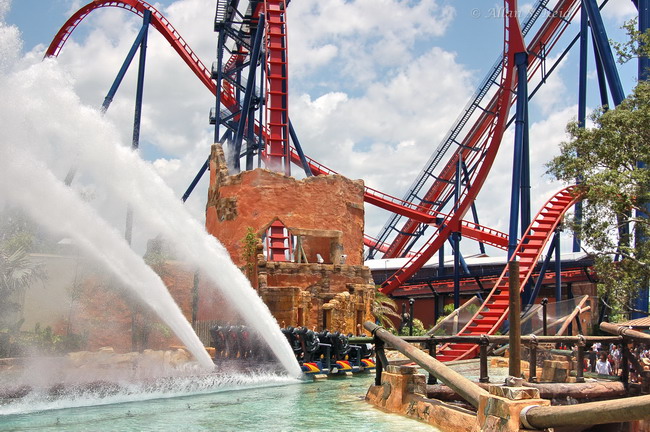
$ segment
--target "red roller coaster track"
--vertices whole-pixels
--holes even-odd
[[[81,8],[70,17],[57,33],[46,52],[45,56],[54,57],[58,56],[66,41],[82,20],[94,10],[109,7],[122,8],[139,16],[143,15],[145,10],[151,11],[152,15],[151,22],[155,29],[166,39],[181,58],[212,94],[216,94],[216,83],[211,79],[212,74],[196,55],[168,20],[149,3],[139,0],[96,0]],[[400,214],[422,223],[435,224],[437,219],[445,216],[424,206],[414,204],[383,193],[366,186],[364,197],[365,201],[388,211]],[[463,232],[466,237],[503,248],[507,242],[507,235],[498,231],[484,227],[478,224],[463,221]],[[234,114],[239,110],[234,87],[227,81],[223,79],[221,96],[223,105]],[[314,175],[329,175],[337,173],[307,156],[307,160]],[[242,52],[232,55],[224,67],[225,71],[232,70],[238,62],[242,62],[247,54]],[[295,150],[289,146],[290,160],[301,166],[300,158]],[[366,239],[366,244],[372,244],[371,240]],[[267,138],[269,133],[265,130]]]
[[[519,259],[520,272],[519,281],[522,291],[532,274],[544,248],[566,211],[581,199],[575,186],[570,186],[560,191],[545,204],[526,231],[514,253]],[[471,319],[460,331],[459,335],[470,335],[493,334],[497,331],[508,315],[509,307],[509,285],[508,270],[506,266],[494,286],[491,292],[479,309]],[[441,348],[437,357],[441,361],[447,361],[471,358],[478,353],[478,346],[467,344],[450,344]]]
[[[430,205],[419,205],[390,196],[369,187],[365,188],[365,201],[389,211],[408,217],[404,232],[412,232],[421,224],[434,225],[438,230],[418,253],[411,254],[408,264],[393,275],[383,284],[383,292],[390,293],[409,278],[428,261],[453,232],[461,232],[465,236],[501,248],[507,247],[507,235],[480,225],[462,220],[486,179],[499,148],[515,93],[514,53],[527,51],[517,17],[516,0],[504,0],[504,49],[502,73],[497,92],[427,193],[423,202],[445,201],[454,193],[450,184],[459,158],[473,168],[469,173],[452,211],[448,215],[437,211]],[[209,71],[165,17],[150,4],[140,0],[94,0],[75,13],[58,32],[47,51],[45,56],[57,56],[70,35],[81,21],[92,11],[104,7],[118,7],[142,16],[147,9],[152,12],[152,23],[206,87],[215,95],[217,87]],[[267,15],[272,16],[267,44],[270,65],[267,71],[274,82],[269,98],[277,98],[269,105],[274,112],[270,124],[263,130],[268,142],[274,142],[270,135],[275,126],[280,130],[288,120],[286,100],[286,28],[283,11],[286,6],[285,0],[265,0]],[[567,188],[547,203],[528,230],[517,250],[521,263],[522,281],[527,280],[552,231],[568,207],[576,200],[572,194],[573,188]],[[577,11],[578,0],[560,0],[528,46],[531,77],[541,65],[539,51],[543,49],[547,52],[553,47]],[[507,292],[500,281],[472,321],[463,329],[463,333],[482,332],[494,332],[503,321],[508,309],[498,309]],[[296,151],[288,145],[286,130],[277,133],[274,147],[265,155],[280,157],[280,151],[300,166],[300,159]],[[223,80],[222,104],[234,113],[240,110],[232,85]],[[468,357],[472,353],[461,346],[448,346],[442,356],[447,359]],[[314,175],[336,174],[334,171],[311,159],[306,158]],[[379,245],[389,256],[402,248],[406,241],[399,238],[390,245]],[[231,56],[224,70],[234,65],[245,53]],[[376,245],[376,240],[366,237],[366,244]],[[277,75],[283,67],[283,78]]]

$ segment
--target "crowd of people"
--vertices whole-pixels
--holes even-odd
[[[588,371],[604,375],[612,375],[617,376],[621,375],[622,369],[622,359],[623,357],[622,346],[613,343],[608,346],[604,346],[600,343],[594,343],[585,357],[584,371]],[[636,344],[628,347],[632,356],[638,360],[638,366],[644,370],[636,370],[634,364],[630,364],[630,381],[634,382],[638,381],[638,377],[641,372],[650,370],[650,347],[643,344]]]

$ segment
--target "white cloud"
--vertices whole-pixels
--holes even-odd
[[[455,9],[439,0],[331,0],[320,1],[291,1],[289,9],[290,115],[307,155],[349,177],[364,179],[367,185],[399,197],[404,194],[461,111],[476,86],[477,76],[460,62],[456,54],[440,46],[442,37],[450,25],[465,25],[454,21]],[[207,123],[208,111],[214,102],[213,97],[182,62],[166,40],[151,29],[149,37],[141,145],[158,172],[180,197],[209,153],[213,130]],[[124,11],[109,8],[93,12],[81,25],[88,37],[71,36],[58,61],[74,76],[76,90],[85,104],[100,105],[141,25],[140,19]],[[533,213],[558,186],[542,176],[543,166],[562,139],[565,123],[574,113],[563,96],[567,91],[557,72],[536,99],[548,117],[533,124],[531,131],[531,152],[534,182]],[[216,53],[216,35],[212,30],[214,2],[203,0],[177,0],[169,6],[159,8],[203,61],[209,65]],[[499,156],[478,201],[483,224],[507,231],[509,200],[504,194],[510,185],[512,136],[509,132],[504,139]],[[107,115],[118,126],[123,143],[130,143],[137,57]],[[187,203],[197,218],[203,218],[208,183],[205,178]],[[381,210],[367,206],[366,231],[375,236],[389,215]],[[38,62],[40,52],[31,52],[26,56]]]

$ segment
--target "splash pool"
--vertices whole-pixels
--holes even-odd
[[[345,430],[384,431],[406,430],[413,431],[437,431],[423,423],[382,412],[363,401],[365,394],[374,377],[370,374],[351,378],[332,379],[320,382],[301,382],[290,379],[265,380],[265,385],[235,380],[228,383],[177,381],[178,388],[175,393],[173,383],[160,391],[139,392],[135,389],[126,390],[108,397],[87,395],[77,398],[71,396],[62,398],[42,397],[40,401],[30,400],[0,406],[0,430],[7,431],[251,431],[341,431]]]

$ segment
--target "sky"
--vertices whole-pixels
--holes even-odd
[[[503,25],[501,1],[484,0],[292,0],[288,8],[290,116],[306,154],[351,179],[363,179],[366,185],[402,198],[502,50]],[[214,130],[208,123],[209,108],[214,104],[213,97],[154,29],[149,34],[140,153],[180,197],[209,153]],[[73,33],[57,59],[83,103],[99,108],[139,29],[141,19],[123,9],[107,8],[92,12]],[[563,186],[546,176],[544,165],[558,150],[559,143],[566,139],[564,126],[577,115],[577,46],[534,98],[530,106],[531,166],[534,215],[551,195]],[[19,29],[23,43],[21,62],[27,65],[41,61],[46,47],[69,16],[87,2],[78,0],[12,0],[5,21]],[[151,3],[162,12],[207,66],[216,58],[216,35],[212,29],[216,0],[165,0]],[[513,137],[511,129],[505,135],[498,158],[476,202],[481,224],[507,232]],[[118,127],[125,145],[131,142],[136,67],[132,67],[105,118]],[[631,0],[610,0],[602,13],[611,40],[625,40],[621,25],[636,14]],[[208,186],[205,177],[186,204],[196,218],[203,221]],[[375,237],[390,214],[366,204],[366,233]],[[620,69],[624,90],[629,94],[635,82],[636,64],[627,64]],[[598,105],[594,66],[590,59],[588,104],[592,110]],[[558,46],[565,47],[578,28],[573,24]],[[468,241],[463,242],[464,253],[476,253],[477,247]],[[520,1],[522,17],[534,1]],[[558,49],[549,55],[557,59]]]

